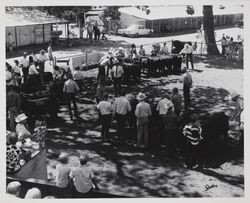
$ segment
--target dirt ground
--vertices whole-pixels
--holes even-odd
[[[88,165],[94,169],[99,180],[99,186],[111,193],[124,196],[137,197],[244,197],[244,159],[236,154],[236,147],[239,136],[239,133],[235,122],[230,122],[230,128],[229,132],[230,142],[223,159],[219,164],[212,164],[204,165],[203,169],[193,170],[182,168],[183,158],[178,154],[177,159],[169,159],[162,150],[161,142],[158,135],[154,133],[150,135],[150,141],[156,146],[147,152],[133,147],[135,136],[126,126],[127,135],[132,141],[121,146],[116,140],[116,130],[115,122],[112,122],[111,129],[111,139],[107,141],[102,141],[100,133],[100,125],[98,121],[98,114],[95,101],[96,87],[96,78],[97,70],[85,71],[85,87],[78,100],[78,109],[81,119],[80,121],[70,121],[66,105],[61,107],[57,120],[47,119],[48,135],[46,140],[47,152],[47,161],[48,177],[53,179],[58,156],[60,152],[65,151],[72,155],[72,159],[82,153],[88,153],[90,157]],[[229,99],[229,95],[234,91],[243,95],[243,62],[229,61],[222,57],[206,56],[195,56],[195,71],[191,72],[194,83],[191,93],[191,102],[193,106],[199,113],[199,117],[206,117],[216,111],[224,111],[228,116],[232,115],[232,104]],[[127,92],[134,94],[140,92],[145,92],[148,96],[148,101],[154,109],[157,103],[166,93],[170,93],[173,87],[177,87],[182,89],[182,76],[176,76],[172,75],[168,77],[154,78],[142,78],[141,82],[128,87]],[[55,55],[59,57],[90,51],[97,50],[102,53],[107,51],[111,47],[127,46],[128,43],[137,42],[145,45],[149,39],[134,39],[118,37],[111,37],[113,40],[106,41],[97,46],[93,46],[73,47],[61,50],[60,47],[55,47]],[[8,57],[7,61],[12,64],[13,60],[20,57],[23,50],[22,48],[17,54]],[[173,37],[167,38],[156,38],[151,41],[163,42]],[[226,30],[222,31],[218,31],[217,37],[221,37],[222,33],[228,34]],[[242,31],[237,28],[233,29],[233,35]],[[112,87],[108,88],[109,93],[113,94]],[[187,37],[179,36],[180,40]],[[188,37],[195,37],[194,33]],[[155,129],[154,124],[151,129]],[[32,50],[30,47],[26,50]]]
[[[168,159],[161,149],[161,144],[156,144],[159,149],[153,149],[148,152],[138,150],[133,145],[133,141],[122,146],[116,142],[115,131],[115,122],[112,123],[111,132],[112,138],[108,141],[103,141],[100,136],[100,125],[98,122],[98,113],[96,109],[95,98],[96,79],[95,81],[96,70],[87,71],[85,81],[86,87],[80,97],[78,105],[81,119],[78,123],[70,121],[66,106],[61,107],[58,121],[48,121],[47,155],[48,161],[48,175],[53,178],[56,162],[56,158],[61,151],[66,151],[73,156],[79,156],[80,153],[88,153],[90,156],[89,166],[95,170],[98,178],[100,187],[106,189],[111,193],[135,197],[240,197],[244,196],[244,160],[236,154],[236,146],[239,135],[235,122],[230,122],[230,127],[229,136],[231,140],[230,145],[228,148],[229,153],[225,155],[225,159],[217,165],[208,165],[201,169],[195,170],[186,169],[182,167],[183,160],[179,155],[175,160]],[[231,62],[219,57],[195,57],[195,71],[191,72],[194,82],[194,86],[191,93],[191,102],[200,114],[201,117],[205,115],[211,114],[216,111],[224,111],[228,116],[232,115],[232,104],[229,99],[229,95],[234,91],[242,94],[243,88],[243,73],[242,64],[238,62]],[[153,107],[164,94],[171,91],[173,87],[177,87],[181,89],[182,85],[181,80],[183,76],[168,76],[170,77],[153,78],[149,79],[143,78],[141,82],[128,88],[128,93],[138,93],[139,91],[147,93],[149,102]],[[152,142],[158,139],[157,135],[151,134],[151,138]],[[126,128],[128,137],[133,136],[130,131]],[[111,86],[108,91],[112,94]]]

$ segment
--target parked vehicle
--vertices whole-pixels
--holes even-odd
[[[119,29],[118,32],[119,35],[130,36],[136,37],[141,36],[149,35],[153,33],[153,30],[151,29],[146,29],[144,25],[132,25],[127,28],[123,29]]]

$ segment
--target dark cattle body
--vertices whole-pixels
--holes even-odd
[[[27,84],[22,90],[21,96],[22,100],[21,108],[27,115],[32,116],[40,116],[46,113],[47,113],[54,117],[57,116],[57,112],[59,108],[57,100],[56,92],[55,83],[53,83],[53,78],[52,73],[48,72],[46,72],[42,75],[42,79],[41,77],[37,75],[33,75],[29,76],[29,78],[27,82]]]

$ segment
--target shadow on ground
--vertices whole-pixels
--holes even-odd
[[[196,171],[185,170],[181,165],[183,157],[179,156],[173,160],[168,158],[161,148],[163,140],[159,132],[159,118],[156,112],[156,106],[159,100],[171,92],[169,84],[181,85],[181,76],[170,77],[167,79],[143,80],[139,83],[128,88],[127,92],[133,94],[140,92],[147,92],[147,100],[151,105],[153,114],[151,119],[150,138],[150,143],[151,149],[148,151],[140,150],[134,147],[136,133],[126,127],[126,133],[131,142],[122,145],[117,142],[115,130],[115,123],[113,122],[111,126],[111,138],[107,141],[103,141],[100,135],[100,125],[98,121],[98,114],[95,105],[96,78],[85,78],[85,89],[81,95],[78,105],[79,109],[80,121],[70,122],[66,106],[62,106],[57,120],[48,119],[48,135],[46,142],[48,150],[47,154],[48,168],[49,173],[53,174],[55,169],[56,159],[61,151],[66,151],[72,155],[78,155],[83,152],[88,153],[91,159],[90,164],[97,172],[97,176],[100,182],[100,187],[105,188],[116,194],[123,194],[134,197],[202,197],[211,195],[204,191],[205,184],[198,178],[204,176],[210,179],[215,179],[223,183],[228,185],[242,188],[244,180],[242,176],[231,177],[227,174],[221,174],[214,172],[212,168],[208,168]],[[202,87],[196,87],[192,92],[192,104],[199,114],[202,121],[206,120],[210,114],[212,114],[214,109],[221,110],[228,110],[227,96],[230,95],[228,91],[222,88]],[[227,150],[231,153],[223,154],[222,158],[214,159],[213,168],[218,168],[227,161],[231,162],[237,158],[233,152],[235,147],[234,136]],[[111,89],[108,88],[109,93],[113,94]],[[194,182],[200,182],[197,187]],[[213,166],[210,163],[209,167]]]

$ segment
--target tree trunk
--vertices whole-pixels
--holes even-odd
[[[213,11],[212,6],[203,6],[203,24],[205,37],[205,41],[207,45],[207,54],[210,55],[220,55],[219,51],[216,44],[214,33],[214,22]]]

